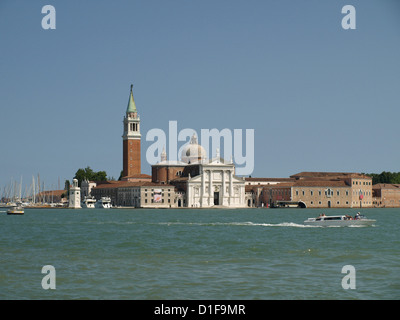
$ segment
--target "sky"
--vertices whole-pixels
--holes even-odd
[[[151,174],[151,167],[144,155],[153,142],[146,140],[146,133],[157,127],[168,133],[169,121],[177,121],[178,131],[190,127],[198,132],[202,129],[254,129],[254,164],[253,177],[287,177],[302,171],[330,171],[379,173],[383,171],[400,171],[399,125],[400,65],[400,2],[396,0],[280,0],[116,0],[112,1],[0,0],[0,9],[0,188],[15,180],[28,184],[39,175],[47,189],[55,189],[67,179],[71,180],[78,169],[89,166],[96,171],[105,170],[109,177],[118,178],[122,169],[122,144],[123,122],[132,83],[136,106],[141,119],[142,147],[142,173]],[[356,10],[356,29],[342,29],[342,7],[351,4]],[[56,9],[56,29],[42,29],[42,8],[50,4]]]

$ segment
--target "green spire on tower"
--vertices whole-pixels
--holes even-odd
[[[137,112],[137,111],[133,96],[133,86],[131,83],[131,87],[129,100],[127,110],[126,112],[129,113],[133,113]]]

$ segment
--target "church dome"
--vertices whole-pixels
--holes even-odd
[[[181,161],[185,163],[196,163],[200,162],[205,159],[207,155],[205,150],[202,146],[198,144],[197,137],[193,135],[190,141],[190,143],[183,148],[181,154]]]

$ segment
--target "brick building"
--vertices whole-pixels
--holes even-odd
[[[372,189],[373,199],[372,197],[374,207],[400,207],[400,184],[378,184],[373,185]]]
[[[135,178],[136,176],[141,174],[141,143],[140,122],[140,118],[138,114],[134,99],[132,90],[133,86],[131,85],[130,95],[126,112],[126,114],[123,121],[124,125],[123,136],[123,177],[128,177]]]
[[[290,176],[292,181],[275,184],[264,185],[259,196],[258,207],[260,203],[265,206],[297,206],[311,208],[345,208],[372,207],[372,178],[362,174],[356,173],[310,172],[303,172]],[[253,191],[255,186],[252,186]]]
[[[113,206],[123,206],[141,208],[162,208],[179,207],[179,195],[176,194],[174,185],[162,184],[145,181],[139,182],[121,182],[105,183],[100,185],[92,189],[91,194],[93,196],[98,200],[102,197],[110,197]]]

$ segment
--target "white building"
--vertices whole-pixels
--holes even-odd
[[[246,207],[245,196],[245,182],[243,178],[236,177],[234,174],[235,168],[232,162],[228,163],[217,154],[217,157],[199,164],[199,175],[192,177],[189,175],[187,182],[186,197],[186,202],[188,207],[211,207],[215,206],[238,207]]]
[[[81,201],[80,188],[78,185],[78,181],[77,179],[73,179],[73,183],[71,188],[70,186],[69,197],[69,208],[75,208],[73,209],[81,208]]]
[[[177,186],[179,191],[185,192],[185,197],[184,206],[189,207],[206,207],[221,206],[237,208],[246,207],[245,194],[245,180],[235,176],[235,164],[231,161],[228,162],[219,156],[219,149],[215,158],[210,159],[206,159],[206,152],[204,148],[197,143],[197,138],[193,135],[189,144],[182,149],[181,156],[181,161],[178,166],[170,165],[166,159],[165,149],[163,150],[162,157],[162,162],[154,166],[158,171],[153,171],[153,177],[159,182],[169,183]],[[176,179],[163,179],[162,171],[163,167],[169,170],[169,174],[164,174],[164,176],[171,177],[175,175],[174,173],[180,173]]]

